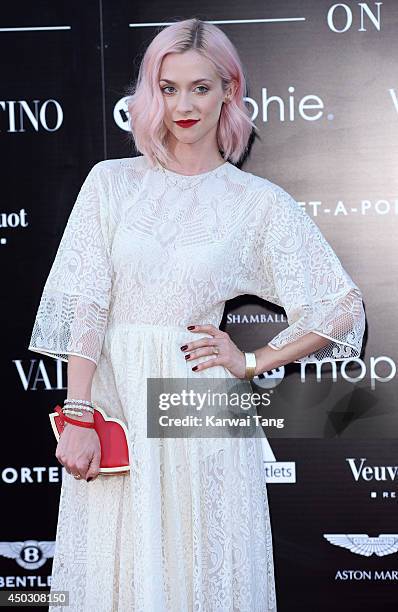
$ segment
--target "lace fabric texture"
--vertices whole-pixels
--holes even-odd
[[[101,161],[91,169],[75,202],[41,296],[29,346],[29,350],[66,361],[69,355],[79,355],[96,363],[91,395],[110,415],[124,420],[130,433],[131,475],[99,478],[92,482],[76,481],[66,473],[62,485],[53,571],[53,589],[73,592],[70,610],[158,612],[276,612],[276,601],[271,529],[263,462],[264,439],[149,439],[146,434],[147,403],[146,377],[232,377],[226,368],[217,365],[194,374],[190,367],[209,358],[204,356],[187,363],[179,346],[203,336],[185,330],[188,324],[211,324],[219,328],[226,300],[242,294],[257,295],[286,309],[289,326],[272,339],[269,346],[277,350],[312,330],[330,339],[330,345],[297,361],[339,360],[360,355],[365,316],[360,292],[313,221],[282,188],[261,177],[240,170],[227,162],[210,172],[186,177],[158,166],[151,168],[144,156]]]
[[[83,356],[97,363],[99,358],[107,322],[112,282],[112,266],[106,237],[106,202],[98,176],[99,167],[95,166],[90,172],[83,184],[68,220],[42,294],[32,333],[29,349],[67,362],[67,354]]]
[[[159,439],[146,437],[147,405],[145,376],[179,377],[188,380],[195,375],[178,350],[183,343],[202,336],[174,326],[132,325],[113,325],[107,335],[93,381],[92,396],[110,414],[125,421],[128,427],[131,456],[131,475],[100,477],[90,483],[76,480],[65,472],[62,484],[51,590],[67,590],[70,594],[70,607],[49,606],[51,611],[146,612],[275,612],[276,604],[272,535],[262,450],[262,438],[212,439],[179,438]],[[228,377],[228,371],[219,366],[201,371],[211,384],[212,377]]]
[[[318,362],[324,359],[339,360],[358,357],[361,350],[365,321],[361,291],[342,267],[338,258],[315,223],[285,190],[267,180],[239,170],[227,162],[215,170],[202,175],[184,176],[158,167],[151,169],[142,157],[103,161],[95,165],[84,182],[71,213],[41,297],[29,349],[67,361],[69,354],[81,355],[98,363],[108,319],[159,324],[212,323],[218,327],[226,300],[245,293],[256,295],[285,308],[289,326],[269,341],[268,345],[277,350],[310,332],[314,332],[331,340],[328,345],[296,362]]]
[[[365,326],[365,317],[361,291],[344,269],[335,253],[315,223],[285,190],[278,186],[274,188],[275,201],[264,234],[264,243],[260,250],[263,254],[264,289],[260,292],[260,296],[283,307],[287,315],[289,326],[273,338],[268,344],[273,348],[279,349],[310,332],[314,332],[330,340],[328,345],[302,358],[295,360],[296,363],[316,363],[325,359],[337,361],[360,356]]]

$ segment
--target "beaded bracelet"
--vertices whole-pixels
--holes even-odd
[[[64,401],[64,406],[62,410],[64,415],[68,415],[83,416],[83,411],[90,412],[88,413],[94,414],[94,410],[92,402],[88,400],[66,398]]]
[[[93,414],[94,412],[94,408],[86,406],[75,406],[77,405],[66,403],[68,404],[64,404],[63,411],[64,409],[77,410],[83,410],[89,412]]]
[[[94,415],[94,410],[93,403],[88,400],[74,399],[66,398],[64,401],[64,405],[63,412],[67,414],[73,414],[79,416],[83,416],[82,409]]]
[[[67,398],[64,400],[64,404],[68,403],[71,404],[76,404],[81,406],[83,405],[88,406],[92,408],[94,407],[94,403],[92,401],[79,399],[73,399]]]

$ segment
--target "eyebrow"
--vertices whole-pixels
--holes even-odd
[[[191,82],[190,84],[195,84],[200,82],[204,82],[204,81],[212,83],[213,81],[210,79],[204,78],[200,78],[202,79],[197,79]],[[161,78],[160,81],[163,81],[170,84],[174,84],[176,83],[172,81],[167,79]]]

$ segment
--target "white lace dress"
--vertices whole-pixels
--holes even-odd
[[[70,612],[275,612],[276,604],[272,538],[263,460],[264,438],[206,439],[147,438],[146,377],[233,377],[227,369],[219,365],[196,373],[190,369],[210,356],[186,362],[180,345],[207,335],[187,331],[186,325],[211,323],[218,328],[226,301],[240,294],[255,294],[286,309],[289,325],[269,344],[276,350],[312,330],[332,340],[327,347],[299,361],[356,357],[360,352],[365,319],[361,294],[312,220],[281,187],[227,163],[212,171],[187,177],[157,166],[151,169],[144,156],[98,162],[90,171],[74,205],[41,297],[28,349],[66,361],[69,355],[80,355],[97,363],[91,395],[109,414],[125,421],[129,431],[131,471],[129,475],[101,476],[89,483],[64,473],[61,492],[51,589],[70,591]]]

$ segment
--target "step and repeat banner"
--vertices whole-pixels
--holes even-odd
[[[322,368],[289,364],[256,378],[253,387],[276,393],[290,426],[285,429],[269,428],[264,456],[273,531],[278,610],[289,612],[299,606],[308,611],[393,611],[398,606],[398,449],[397,385],[398,221],[398,5],[395,1],[334,3],[322,0],[226,2],[120,1],[42,1],[3,4],[0,27],[1,63],[0,133],[2,174],[1,232],[2,349],[0,359],[2,380],[0,570],[0,590],[49,590],[62,470],[55,456],[56,442],[47,416],[66,396],[66,363],[27,350],[39,300],[75,198],[88,171],[98,160],[136,155],[128,135],[127,92],[137,74],[142,55],[161,25],[192,16],[220,25],[238,49],[248,78],[247,104],[259,132],[242,169],[264,177],[286,189],[314,220],[363,294],[367,325],[361,358]],[[222,326],[242,350],[253,350],[265,344],[288,324],[284,310],[249,295],[227,303]]]

